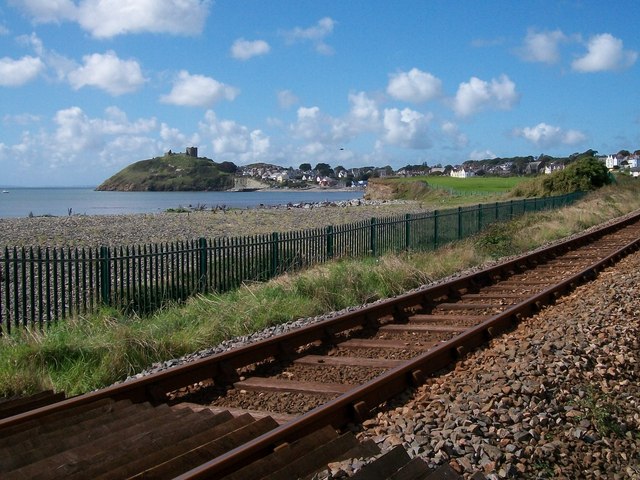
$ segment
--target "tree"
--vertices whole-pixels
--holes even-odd
[[[333,171],[329,164],[323,163],[318,163],[315,168],[315,169],[318,173],[319,174],[323,176],[331,176],[333,173]]]
[[[226,161],[224,161],[218,165],[218,169],[222,172],[234,174],[237,170],[237,166],[232,162]]]
[[[312,167],[310,163],[301,163],[299,167],[300,170],[305,172],[313,170],[312,169]]]
[[[630,156],[630,152],[627,150],[620,150],[617,154],[618,157],[621,158],[625,158],[629,156]]]

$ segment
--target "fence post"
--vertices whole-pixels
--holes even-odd
[[[99,259],[101,275],[100,274],[101,283],[100,287],[101,295],[101,300],[104,305],[108,306],[110,305],[111,283],[111,271],[110,252],[109,248],[105,246],[100,246],[100,255]]]
[[[482,204],[479,203],[477,207],[478,208],[478,212],[477,219],[478,217],[477,227],[477,231],[476,233],[481,231],[482,229]]]
[[[458,240],[462,240],[462,208],[460,205],[457,209],[457,216],[458,214],[457,221],[457,236]]]
[[[438,249],[438,234],[439,236],[438,227],[438,220],[439,212],[438,210],[434,210],[433,214],[434,218],[434,249]]]
[[[370,247],[371,255],[373,256],[377,256],[376,234],[376,218],[372,216],[370,223]]]
[[[326,228],[326,250],[327,258],[329,259],[333,258],[334,254],[334,243],[333,226],[329,224]]]
[[[208,273],[207,250],[207,243],[206,238],[200,237],[198,241],[199,268],[199,280],[198,287],[200,292],[205,292],[208,288]]]
[[[409,250],[411,246],[411,222],[410,224],[411,215],[409,214],[405,214],[405,250]]]
[[[273,232],[271,238],[272,242],[271,259],[271,276],[272,278],[276,277],[278,273],[279,261],[279,236],[277,232]]]
[[[497,202],[495,202],[495,221],[499,221],[500,220],[499,213],[499,203]]]

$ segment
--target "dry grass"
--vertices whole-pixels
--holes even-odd
[[[601,189],[576,205],[561,210],[528,215],[507,223],[495,225],[477,237],[443,247],[436,252],[412,252],[358,260],[343,260],[321,265],[306,271],[282,276],[268,283],[246,285],[234,292],[190,299],[185,305],[168,307],[147,318],[131,318],[113,311],[104,311],[90,317],[71,319],[50,330],[44,335],[25,335],[2,339],[0,351],[0,395],[33,392],[52,386],[69,394],[80,393],[112,383],[147,367],[154,362],[170,359],[219,343],[223,340],[263,329],[268,326],[306,317],[310,317],[392,296],[498,257],[518,253],[640,208],[639,182]]]

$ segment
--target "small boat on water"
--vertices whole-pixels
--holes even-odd
[[[2,193],[4,193],[8,194],[10,192],[7,190],[2,190]]]

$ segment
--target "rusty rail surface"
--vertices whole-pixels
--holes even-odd
[[[564,242],[495,265],[474,273],[387,300],[274,337],[121,384],[59,402],[0,420],[0,433],[12,432],[49,415],[62,415],[69,409],[82,409],[95,402],[124,401],[157,405],[166,403],[171,392],[205,381],[223,385],[233,381],[237,370],[270,358],[275,358],[314,342],[330,341],[338,334],[352,329],[376,325],[380,318],[392,316],[395,321],[404,322],[416,311],[430,312],[433,308],[467,294],[474,294],[485,288],[535,268],[553,267],[553,263],[567,253],[566,264],[576,259],[568,253],[610,235],[620,234],[640,221],[639,214]],[[466,353],[488,341],[579,285],[595,277],[597,273],[640,247],[640,232],[633,230],[623,242],[603,255],[585,255],[590,264],[564,278],[550,282],[540,290],[496,314],[489,315],[480,323],[369,381],[282,425],[273,424],[240,446],[224,452],[187,471],[180,471],[177,479],[221,478],[252,462],[264,457],[275,450],[330,426],[338,430],[350,422],[357,422],[366,418],[385,401],[412,386],[420,384],[430,375],[446,367]]]

